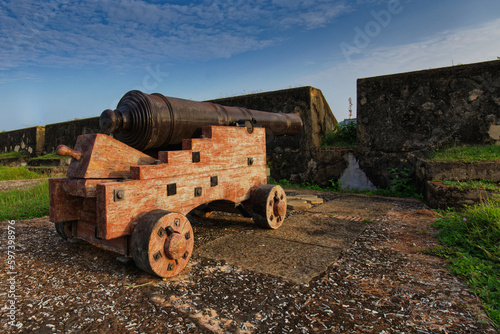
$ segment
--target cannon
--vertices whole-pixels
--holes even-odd
[[[276,135],[293,135],[300,132],[302,125],[300,117],[295,114],[272,113],[167,97],[160,94],[147,94],[133,90],[124,95],[115,110],[105,110],[99,119],[102,132],[78,136],[74,149],[61,145],[56,150],[59,155],[72,157],[66,177],[49,179],[50,204],[49,217],[57,232],[63,239],[80,239],[97,246],[132,258],[140,269],[161,277],[170,277],[176,275],[185,268],[192,254],[194,243],[194,234],[187,215],[191,212],[203,215],[213,210],[236,212],[253,219],[256,224],[264,228],[275,229],[282,225],[286,215],[286,194],[280,186],[267,184],[266,161],[266,133]]]
[[[115,110],[105,110],[101,115],[99,121],[102,133],[115,133],[121,141],[139,150],[144,151],[150,149],[160,149],[181,143],[183,139],[199,137],[203,126],[212,125],[232,125],[245,122],[249,128],[257,124],[265,128],[268,135],[294,135],[299,133],[302,127],[302,122],[299,116],[295,114],[274,113],[251,110],[239,107],[226,107],[218,104],[207,102],[200,102],[164,96],[158,93],[148,94],[135,90],[129,92],[123,96]]]

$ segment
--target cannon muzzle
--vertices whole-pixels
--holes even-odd
[[[217,125],[230,125],[246,121],[265,127],[267,134],[278,135],[294,135],[299,133],[302,127],[302,121],[299,115],[295,114],[276,113],[254,110],[238,107],[228,107],[208,102],[200,102],[164,96],[158,93],[148,94],[135,90],[125,94],[119,102],[115,110],[104,110],[99,119],[101,131],[108,134],[115,133],[122,142],[139,150],[158,149],[181,143],[183,139],[200,136],[202,126]]]

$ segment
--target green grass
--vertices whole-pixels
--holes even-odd
[[[493,321],[496,327],[500,329],[500,196],[473,206],[467,206],[463,211],[459,212],[449,210],[443,213],[443,217],[436,222],[435,227],[439,229],[439,238],[443,245],[430,251],[433,254],[447,258],[452,272],[464,278],[472,291],[482,299],[484,308],[488,315]]]
[[[21,157],[25,157],[26,155],[26,153],[24,152],[10,152],[6,153],[1,153],[0,155],[0,159],[5,158]]]
[[[40,174],[31,171],[23,167],[10,167],[0,166],[0,181],[11,180],[32,179],[43,178],[44,176]]]
[[[49,200],[48,181],[46,180],[40,184],[31,189],[23,190],[12,190],[4,192],[0,192],[0,221],[7,220],[12,220],[31,219],[31,218],[47,216],[49,213]]]
[[[428,158],[434,161],[459,161],[469,163],[488,161],[500,161],[500,145],[488,145],[486,146],[470,146],[452,147],[440,150],[438,150],[431,154]]]
[[[442,181],[436,181],[443,183],[441,184],[457,187],[458,189],[463,191],[475,189],[479,190],[496,191],[500,191],[500,185],[494,182],[483,180],[476,180],[460,181],[456,181],[444,180]]]

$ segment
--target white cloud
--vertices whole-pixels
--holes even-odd
[[[445,31],[421,41],[409,44],[384,48],[378,48],[366,54],[361,61],[356,61],[356,65],[361,65],[365,67],[368,62],[370,67],[375,66],[374,70],[378,72],[393,69],[392,73],[396,73],[399,71],[407,71],[455,65],[462,63],[470,63],[497,59],[495,58],[500,55],[500,49],[497,44],[500,39],[500,19],[494,20],[478,27],[449,31]]]
[[[313,5],[308,6],[308,10],[301,9],[297,10],[295,15],[291,16],[284,15],[280,22],[280,26],[289,28],[295,25],[304,26],[309,29],[315,29],[324,26],[333,19],[346,12],[349,10],[347,6],[341,3],[334,5],[330,3],[324,3],[318,2]]]
[[[475,27],[451,31],[445,31],[413,43],[370,49],[366,48],[360,56],[354,58],[353,62],[348,62],[344,59],[339,61],[329,69],[303,78],[299,81],[318,87],[322,90],[334,112],[335,116],[339,119],[347,118],[347,101],[348,97],[356,98],[356,79],[361,78],[434,68],[492,60],[496,60],[500,55],[498,44],[500,40],[500,19]]]
[[[104,63],[117,64],[139,60],[153,61],[167,57],[189,59],[211,59],[230,56],[238,53],[265,48],[284,39],[280,34],[290,33],[296,29],[313,29],[325,25],[344,11],[343,0],[338,1],[324,0],[283,1],[262,0],[251,2],[240,0],[204,0],[182,5],[149,2],[142,0],[122,0],[73,2],[68,0],[54,0],[41,2],[33,1],[2,1],[0,8],[0,68],[7,69],[29,64],[51,66],[72,64],[81,65]]]

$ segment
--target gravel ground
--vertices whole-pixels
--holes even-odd
[[[14,235],[14,249],[9,260],[6,246],[2,247],[2,262],[0,300],[0,330],[9,333],[232,333],[496,333],[475,297],[460,280],[449,273],[443,260],[421,252],[436,244],[435,231],[431,225],[437,215],[418,202],[410,200],[387,199],[387,209],[360,236],[326,271],[305,284],[296,284],[271,275],[259,274],[216,259],[203,258],[196,252],[198,247],[228,233],[247,233],[252,227],[225,219],[216,227],[216,221],[205,222],[200,219],[192,219],[196,240],[192,261],[179,276],[171,279],[160,279],[142,272],[131,262],[123,263],[116,260],[116,254],[82,243],[65,242],[57,236],[48,218],[0,223],[2,244],[7,245],[9,235]],[[349,196],[346,209],[356,212],[352,199],[361,207],[372,201],[368,195],[323,195],[327,199],[340,201]]]

